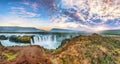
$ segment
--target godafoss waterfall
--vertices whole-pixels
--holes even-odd
[[[74,34],[0,34],[0,41],[3,46],[19,46],[34,45],[39,45],[45,48],[50,49],[54,49],[58,48],[61,44],[61,42],[65,39],[67,39],[80,35],[76,33]]]
[[[63,39],[70,38],[70,35],[62,36],[64,35],[38,35],[34,36],[31,40],[31,43],[34,45],[40,45],[44,47],[44,48],[53,49],[57,48],[61,43]]]

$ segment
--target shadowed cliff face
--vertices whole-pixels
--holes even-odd
[[[35,63],[41,64],[39,63],[46,64],[89,64],[87,63],[92,64],[119,64],[120,62],[120,41],[116,40],[111,37],[102,37],[101,35],[95,34],[93,34],[89,36],[78,36],[74,38],[64,40],[60,47],[59,48],[55,50],[51,50],[45,49],[41,47],[37,46],[28,46],[16,47],[18,46],[14,47],[4,47],[0,48],[0,52],[1,52],[0,54],[2,61],[0,61],[0,64],[14,64],[12,63],[17,64],[22,64],[20,63],[27,64],[37,64]],[[11,54],[7,54],[10,53],[14,53],[13,55],[14,57],[17,53],[17,56],[11,59],[13,60],[9,61],[8,62],[9,57],[7,56]]]
[[[0,41],[0,46],[2,46],[1,42]]]

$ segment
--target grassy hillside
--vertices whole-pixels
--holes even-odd
[[[55,61],[59,63],[57,64],[119,64],[120,62],[120,41],[107,37],[103,37],[99,35],[95,34],[94,34],[90,36],[79,36],[75,38],[69,40],[67,44],[67,41],[66,44],[64,44],[52,54],[56,56],[54,57],[53,55],[54,60],[57,60]]]

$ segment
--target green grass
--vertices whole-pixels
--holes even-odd
[[[104,57],[100,56],[98,57],[98,61],[102,64],[115,64],[113,58],[112,60],[111,56],[107,55]]]
[[[15,59],[18,54],[16,53],[7,52],[3,52],[2,55],[6,57],[7,57],[8,62],[9,61],[13,61],[11,60]]]
[[[68,62],[67,58],[62,58],[63,63],[68,64]]]

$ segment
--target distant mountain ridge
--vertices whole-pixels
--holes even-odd
[[[107,30],[101,31],[102,34],[115,35],[120,35],[120,29],[114,29],[112,30]]]
[[[51,32],[80,32],[80,31],[67,29],[55,28],[54,28],[49,31]]]
[[[40,29],[39,29],[32,27],[25,27],[11,26],[0,26],[0,32],[83,32],[85,31],[81,31],[68,29],[54,28],[48,31]]]
[[[0,32],[45,32],[45,30],[38,29],[33,27],[24,27],[12,26],[0,26]]]

